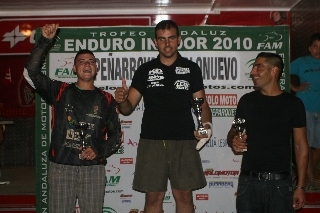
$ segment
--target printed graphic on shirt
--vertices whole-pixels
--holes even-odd
[[[151,84],[147,85],[147,88],[153,87],[157,87],[164,86],[163,84],[158,81],[160,81],[164,79],[163,72],[161,69],[156,68],[154,69],[149,71],[148,76],[148,80],[150,83]]]
[[[190,73],[190,69],[188,68],[178,67],[177,66],[175,70],[176,74],[186,74]]]
[[[184,80],[178,80],[173,84],[175,85],[175,89],[184,90],[189,90],[190,86],[190,83],[188,81]]]

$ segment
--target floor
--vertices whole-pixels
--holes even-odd
[[[35,166],[24,166],[22,167],[0,167],[1,176],[0,179],[0,195],[21,195],[36,194],[36,175]],[[7,184],[2,184],[5,182]]]

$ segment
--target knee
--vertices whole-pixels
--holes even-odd
[[[153,192],[151,193],[146,193],[146,204],[149,205],[155,205],[162,204],[164,197],[164,193],[160,192],[160,193]]]
[[[189,204],[193,203],[193,201],[192,192],[190,191],[178,191],[177,193],[177,190],[174,194],[175,201],[178,203],[182,203]]]

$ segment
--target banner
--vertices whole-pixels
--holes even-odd
[[[235,213],[235,197],[242,156],[233,154],[231,149],[227,144],[227,135],[234,117],[237,104],[241,95],[253,91],[253,84],[250,78],[250,72],[256,56],[261,52],[272,52],[280,54],[284,59],[285,69],[280,81],[281,90],[289,88],[289,26],[250,27],[192,26],[194,27],[179,27],[182,39],[179,49],[181,55],[197,63],[201,67],[208,102],[212,113],[213,129],[213,136],[200,152],[202,164],[207,181],[207,187],[193,192],[195,213]],[[126,78],[128,87],[135,71],[140,65],[156,57],[158,53],[153,42],[154,32],[154,27],[93,27],[89,28],[61,28],[57,40],[49,53],[46,61],[41,70],[53,79],[68,82],[76,82],[76,77],[71,69],[76,52],[82,49],[88,49],[94,52],[97,59],[98,73],[95,85],[113,94],[117,86],[121,86],[121,77]],[[144,109],[143,99],[130,116],[120,116],[123,134],[123,142],[120,150],[109,158],[106,167],[106,183],[104,208],[103,212],[110,213],[143,213],[145,195],[132,189],[135,160],[139,138],[141,121]],[[50,143],[50,107],[38,96],[36,100],[37,113],[36,117],[37,163],[37,212],[47,212],[48,198],[48,147]],[[175,213],[175,203],[169,184],[163,203],[164,213]],[[41,32],[37,29],[37,38]]]

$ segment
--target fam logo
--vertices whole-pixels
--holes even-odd
[[[109,179],[108,176],[106,176],[106,186],[117,186],[119,184],[121,176],[109,176]]]
[[[238,171],[231,171],[233,170],[227,171],[214,171],[212,168],[208,168],[204,171],[204,175],[207,176],[234,176],[239,175],[240,172]]]
[[[209,200],[209,195],[207,194],[196,194],[196,200]]]
[[[209,188],[234,188],[234,184],[233,181],[210,181],[209,184]]]
[[[263,39],[262,41],[264,42],[259,42],[257,45],[257,50],[262,49],[266,49],[273,50],[282,49],[283,43],[278,41],[282,40],[283,36],[274,31],[270,31],[272,32],[268,32],[258,35]]]
[[[70,58],[65,58],[57,59],[57,61],[56,63],[58,67],[55,68],[54,76],[57,78],[76,78],[76,75],[73,70],[73,67],[72,67],[74,63],[74,57],[68,57]]]
[[[133,158],[120,158],[120,164],[133,164]]]
[[[3,35],[4,39],[2,41],[6,42],[10,42],[10,48],[13,48],[18,42],[23,41],[27,38],[27,36],[20,32],[20,28],[19,25],[14,28],[16,29],[14,29],[10,32],[8,32]]]

